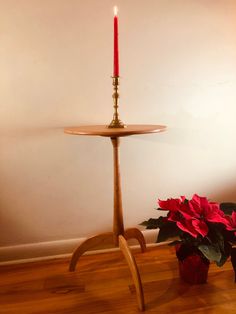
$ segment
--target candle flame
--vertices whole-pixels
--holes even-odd
[[[114,6],[114,10],[113,8],[114,12],[114,14],[116,17],[118,13],[118,9],[117,6]]]

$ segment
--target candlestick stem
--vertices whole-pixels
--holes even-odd
[[[126,127],[123,122],[119,119],[118,108],[119,93],[118,92],[119,80],[119,76],[114,76],[113,78],[112,76],[113,82],[113,86],[114,92],[112,96],[114,104],[114,110],[113,119],[108,127],[109,128],[124,128]]]

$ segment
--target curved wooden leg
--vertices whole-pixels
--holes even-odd
[[[124,236],[126,240],[134,238],[135,239],[139,242],[141,249],[142,252],[145,252],[146,250],[146,246],[145,239],[142,232],[139,229],[135,228],[129,228],[125,230],[124,235]]]
[[[128,264],[134,283],[136,291],[137,296],[138,306],[141,311],[144,311],[145,309],[144,301],[144,297],[141,279],[140,276],[137,266],[136,262],[127,244],[127,242],[123,236],[121,235],[119,235],[119,245],[122,252]]]
[[[74,251],[71,259],[69,267],[69,271],[75,271],[76,265],[78,260],[85,252],[96,248],[99,249],[99,246],[101,246],[109,244],[109,245],[114,244],[114,239],[113,232],[108,232],[110,233],[106,233],[98,235],[97,235],[86,240]]]

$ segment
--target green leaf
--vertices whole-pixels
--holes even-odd
[[[217,263],[220,263],[222,256],[221,252],[220,251],[216,246],[210,245],[209,245],[202,244],[198,246],[198,248],[202,253],[208,260],[213,261]]]
[[[224,265],[228,258],[228,256],[223,254],[222,253],[221,259],[218,261],[216,261],[217,266],[221,267],[222,266]]]
[[[227,242],[225,242],[224,245],[224,250],[221,250],[222,256],[219,262],[216,262],[217,266],[221,267],[222,266],[223,266],[231,254],[231,244],[230,244]]]
[[[231,215],[233,211],[236,211],[236,203],[226,202],[220,204],[220,209],[227,215]]]
[[[181,231],[176,225],[174,222],[170,221],[166,221],[161,225],[160,226],[160,230],[158,234],[157,242],[162,242],[168,240],[169,238],[178,237],[180,235]]]
[[[140,225],[142,225],[146,227],[146,229],[157,229],[159,226],[159,218],[151,218],[147,221],[143,221]]]

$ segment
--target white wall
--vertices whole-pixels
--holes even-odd
[[[126,226],[133,226],[155,214],[156,199],[185,195],[189,197],[195,192],[217,201],[236,201],[236,1],[232,0],[119,0],[115,2],[110,0],[0,0],[0,158],[0,247],[38,242],[62,240],[85,237],[98,232],[110,230],[112,222],[112,146],[107,138],[70,136],[63,133],[63,127],[84,124],[106,124],[110,122],[113,112],[111,95],[112,53],[112,8],[116,3],[119,7],[120,27],[120,49],[121,95],[120,112],[122,120],[129,124],[165,124],[169,127],[166,133],[125,138],[121,142],[121,165],[124,213]]]

